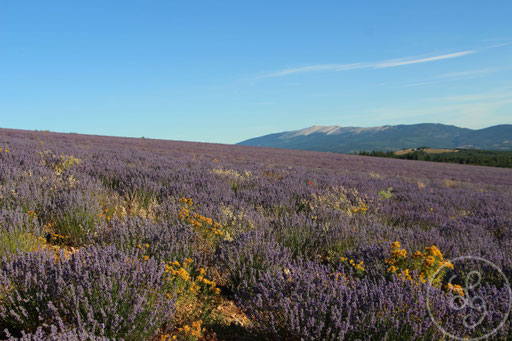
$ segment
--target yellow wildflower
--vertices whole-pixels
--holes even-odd
[[[446,286],[446,290],[451,293],[454,292],[458,294],[463,297],[464,297],[464,290],[460,285],[456,284],[447,283]]]
[[[419,251],[415,251],[412,255],[411,257],[414,259],[418,259],[422,257],[424,255]]]
[[[432,247],[426,247],[427,252],[429,252],[429,254],[435,257],[443,258],[443,256],[439,249],[434,245],[430,246]]]
[[[425,259],[425,264],[427,267],[431,267],[435,262],[435,258],[432,256],[427,256]]]
[[[393,273],[394,273],[399,269],[393,265],[389,267],[387,271]]]
[[[190,279],[190,276],[188,272],[184,268],[181,268],[177,271],[177,275],[184,280],[187,281]]]

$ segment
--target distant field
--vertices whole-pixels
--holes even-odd
[[[0,339],[21,340],[420,340],[447,339],[446,332],[459,337],[480,337],[492,332],[491,339],[507,340],[512,333],[510,317],[503,322],[511,295],[506,282],[497,270],[454,261],[459,256],[479,256],[491,262],[510,279],[512,275],[512,169],[267,148],[0,129]],[[468,305],[454,310],[451,301],[461,303],[473,296],[486,303],[486,317],[474,328],[465,328],[464,317],[478,318],[481,312]],[[482,285],[468,288],[465,280],[472,270],[480,272]],[[451,151],[435,155],[458,154],[463,151]]]
[[[426,153],[433,154],[448,153],[453,152],[457,152],[460,150],[454,149],[450,149],[430,148],[425,148],[421,150],[425,152]],[[404,155],[414,151],[414,149],[404,149],[402,150],[400,150],[393,153],[396,155]]]
[[[499,167],[512,168],[512,151],[479,150],[475,149],[441,149],[421,147],[422,148],[406,149],[394,152],[390,151],[385,151],[359,152],[358,155],[383,157],[403,159],[452,163],[476,165],[482,166]]]

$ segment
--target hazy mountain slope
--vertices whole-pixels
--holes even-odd
[[[425,123],[426,124],[386,126],[366,128],[329,126],[315,126],[300,130],[272,134],[250,139],[237,144],[242,145],[307,150],[349,153],[367,150],[399,150],[405,148],[415,148],[423,146],[428,146],[432,148],[470,148],[500,150],[512,150],[512,125],[500,125],[478,130],[467,129],[449,125]]]
[[[499,125],[477,130],[470,130],[468,133],[461,136],[454,141],[461,147],[479,149],[512,150],[512,124],[508,124],[506,125]]]

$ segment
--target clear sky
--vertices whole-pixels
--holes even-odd
[[[369,126],[434,122],[477,128],[512,122],[512,1],[446,1],[387,1],[380,0],[294,1],[95,0],[51,1],[0,0],[0,127],[181,140],[231,143],[274,132],[299,129],[314,125]]]

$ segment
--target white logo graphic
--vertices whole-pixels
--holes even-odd
[[[512,305],[512,291],[508,280],[500,268],[493,263],[480,257],[466,256],[450,260],[457,271],[457,264],[464,269],[463,274],[451,271],[455,274],[448,278],[447,285],[450,289],[448,294],[441,297],[435,293],[432,284],[439,283],[447,271],[447,265],[441,266],[430,279],[427,294],[427,309],[432,320],[443,334],[457,340],[472,341],[486,339],[495,334],[506,322],[510,313]],[[482,273],[492,276],[492,281],[505,287],[500,291],[509,297],[500,297],[504,303],[493,305],[495,311],[489,311],[491,305],[497,302],[487,302],[485,297],[480,294],[487,280],[482,277]],[[434,304],[436,297],[438,305],[441,299],[441,304],[449,313],[439,317]]]

